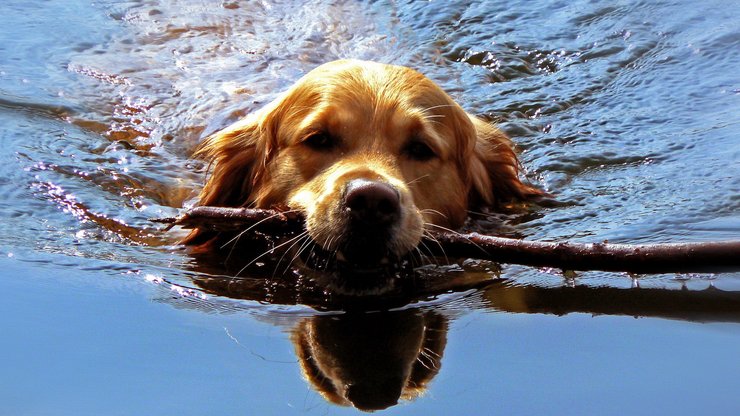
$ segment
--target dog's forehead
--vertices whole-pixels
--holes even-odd
[[[450,108],[456,106],[439,88],[427,80],[428,85],[418,85],[400,82],[395,77],[382,84],[379,80],[355,79],[328,87],[325,86],[320,105],[316,106],[315,111],[324,116],[327,123],[336,126],[345,126],[356,125],[355,130],[359,130],[363,126],[372,126],[376,128],[380,125],[385,125],[394,130],[408,130],[420,128],[424,120],[433,120],[438,123],[445,123],[444,116]]]
[[[308,90],[319,93],[324,100],[341,100],[349,104],[372,106],[380,108],[397,106],[416,107],[435,107],[447,104],[453,104],[447,94],[432,81],[422,74],[410,68],[373,62],[348,60],[350,61],[336,61],[323,65],[312,71],[299,81],[302,90]]]
[[[332,102],[325,108],[318,111],[319,115],[327,129],[335,133],[366,132],[370,130],[381,133],[397,133],[408,134],[421,129],[423,125],[423,113],[414,109],[401,107],[393,105],[380,105],[369,102],[351,101],[346,103],[338,102]]]
[[[285,136],[288,140],[299,138],[316,131],[327,131],[349,145],[400,147],[413,138],[424,137],[427,142],[436,144],[437,150],[444,156],[454,152],[457,125],[466,120],[465,113],[443,90],[419,72],[408,68],[362,61],[341,62],[324,65],[305,76],[288,95],[285,101],[288,106],[286,113],[291,121],[282,126],[294,126],[293,133]]]

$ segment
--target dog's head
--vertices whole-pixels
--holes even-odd
[[[428,78],[409,68],[362,61],[345,60],[325,64],[310,72],[285,93],[266,107],[207,139],[199,153],[214,163],[212,173],[200,196],[200,205],[267,208],[279,204],[304,213],[308,235],[316,245],[355,270],[369,270],[398,260],[416,247],[425,231],[431,227],[455,228],[463,224],[470,203],[491,205],[540,193],[519,181],[517,160],[509,140],[495,128],[468,114]],[[187,240],[192,243],[200,243],[214,236],[196,230]]]

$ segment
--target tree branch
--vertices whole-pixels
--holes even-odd
[[[180,226],[187,229],[199,228],[214,231],[240,231],[245,227],[252,227],[257,231],[280,234],[300,230],[303,226],[303,218],[295,212],[266,209],[235,208],[204,206],[199,206],[188,210],[179,217],[155,218],[150,220],[159,223],[168,224],[165,230],[169,230],[174,226]]]
[[[464,234],[452,233],[434,233],[426,245],[434,255],[483,259],[503,263],[512,263],[540,267],[553,267],[565,270],[588,270],[619,271],[643,274],[654,273],[721,272],[740,270],[740,240],[712,242],[653,244],[634,245],[602,243],[587,244],[564,242],[559,243],[530,241],[482,235],[477,233]],[[277,234],[302,230],[303,220],[297,213],[270,210],[200,206],[193,208],[177,218],[154,219],[153,221],[168,224],[167,230],[176,225],[185,228],[199,228],[217,231],[239,231],[247,226],[253,226],[255,230]]]

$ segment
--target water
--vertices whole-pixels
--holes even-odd
[[[5,334],[1,351],[7,359],[0,395],[0,415],[239,413],[243,414],[352,413],[357,410],[332,404],[327,386],[304,380],[299,362],[301,334],[311,334],[357,351],[341,367],[356,386],[372,368],[381,376],[404,374],[414,360],[361,363],[376,350],[393,347],[407,355],[412,342],[430,342],[423,391],[384,412],[402,414],[498,413],[547,414],[735,414],[740,407],[737,391],[740,274],[632,276],[594,271],[567,278],[558,271],[468,262],[463,267],[427,270],[432,290],[413,299],[393,299],[377,317],[349,312],[317,293],[304,293],[277,279],[228,279],[229,271],[204,265],[174,245],[179,233],[163,233],[147,218],[171,215],[192,202],[203,180],[203,165],[188,158],[201,138],[264,104],[314,66],[337,58],[352,57],[412,66],[434,79],[470,112],[496,121],[516,140],[529,179],[556,195],[563,205],[516,214],[479,217],[466,227],[504,235],[551,241],[669,242],[724,240],[740,236],[740,77],[740,9],[735,1],[683,2],[432,2],[284,1],[215,2],[190,0],[3,2],[0,35],[0,246],[4,295],[0,322]],[[372,349],[375,330],[389,345]]]

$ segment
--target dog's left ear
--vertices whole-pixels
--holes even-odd
[[[547,195],[546,193],[520,180],[520,174],[521,168],[511,141],[506,135],[494,126],[474,116],[469,116],[475,131],[475,143],[472,150],[473,155],[470,160],[469,171],[471,184],[470,201],[473,205],[499,206],[512,202],[522,202],[539,199]]]

